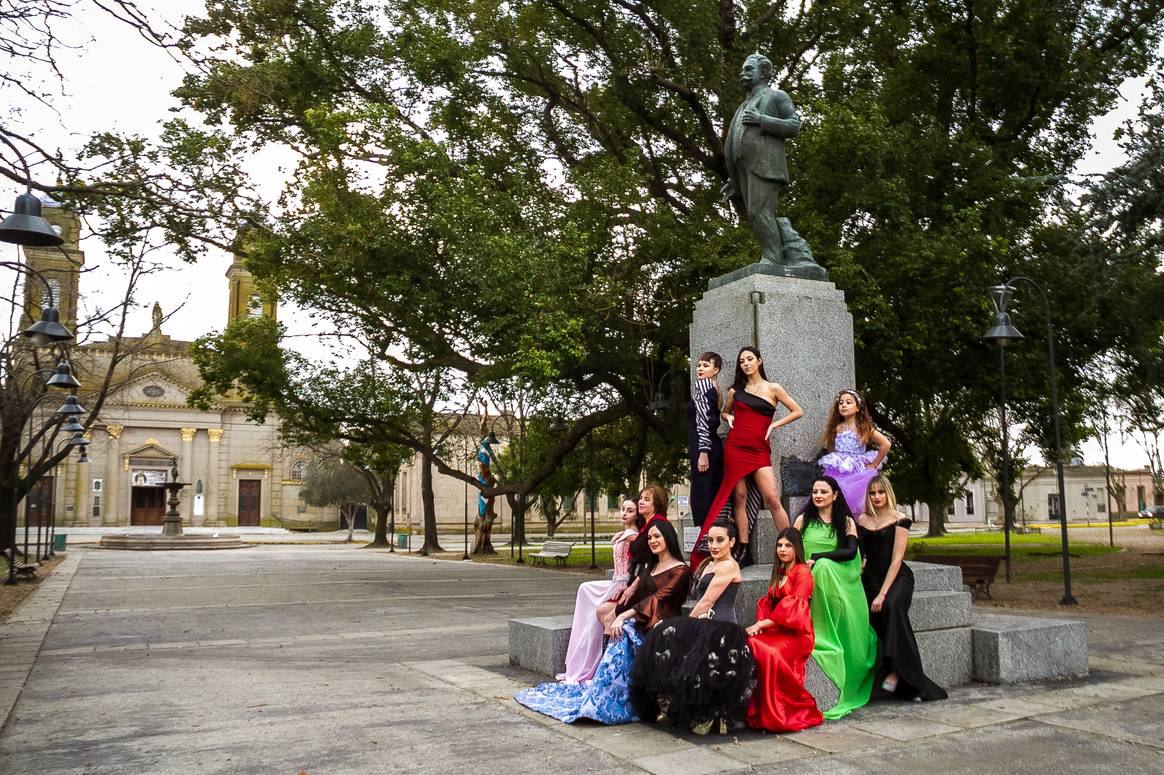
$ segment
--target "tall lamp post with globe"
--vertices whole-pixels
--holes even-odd
[[[1058,495],[1058,516],[1060,521],[1064,592],[1059,604],[1075,606],[1078,602],[1071,592],[1070,565],[1062,447],[1052,323],[1048,298],[1042,288],[1030,277],[1016,276],[999,286],[994,286],[989,289],[995,309],[994,322],[983,335],[983,340],[1004,349],[1013,342],[1021,341],[1024,337],[1012,324],[1007,309],[1010,296],[1016,283],[1026,283],[1036,290],[1043,306],[1050,385],[1050,406],[1053,423]],[[1009,455],[1005,414],[1005,358],[1000,361],[1003,380],[1003,439],[1004,512],[1010,500],[1008,479]],[[1009,525],[1009,511],[1004,516],[1004,521]]]

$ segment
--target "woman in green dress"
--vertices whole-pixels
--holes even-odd
[[[861,580],[861,561],[857,548],[857,527],[836,480],[829,476],[821,476],[814,480],[809,504],[795,522],[795,527],[802,532],[805,554],[812,572],[814,588],[810,607],[816,642],[811,656],[839,690],[839,699],[836,705],[823,711],[825,718],[837,719],[868,703],[873,686],[877,656],[877,639],[870,622],[868,608]]]

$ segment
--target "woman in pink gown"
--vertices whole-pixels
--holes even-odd
[[[592,678],[602,655],[603,623],[598,619],[597,609],[603,603],[620,595],[627,586],[630,577],[628,544],[638,533],[639,521],[646,522],[639,516],[635,499],[625,499],[620,507],[623,530],[612,537],[613,563],[613,579],[584,582],[578,588],[570,638],[566,656],[565,671],[555,677],[562,683],[581,683]]]

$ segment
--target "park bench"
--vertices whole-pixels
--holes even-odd
[[[996,576],[1003,557],[999,556],[946,555],[921,554],[911,558],[917,561],[960,567],[963,583],[969,587],[972,594],[983,596],[988,599],[992,599],[990,588]]]
[[[574,542],[548,540],[544,542],[540,551],[530,555],[534,564],[545,564],[546,559],[551,558],[555,560],[558,564],[564,564],[566,559],[571,553]]]

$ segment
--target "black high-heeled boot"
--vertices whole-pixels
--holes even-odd
[[[736,545],[738,549],[737,556],[737,561],[740,567],[742,568],[750,566],[754,564],[754,559],[748,543],[741,543]]]

